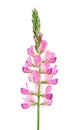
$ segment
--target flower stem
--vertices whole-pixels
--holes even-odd
[[[35,43],[35,47],[36,51],[38,54],[39,55],[41,54],[38,52],[38,48],[40,45],[41,40],[41,36],[39,35],[40,31],[40,25],[41,27],[40,21],[39,14],[38,16],[38,11],[34,8],[32,11],[32,20],[33,28],[34,38],[36,38]],[[40,86],[41,82],[40,80],[38,84],[38,88],[37,101],[37,130],[40,130]],[[40,65],[39,67],[39,72],[41,75]],[[41,80],[41,77],[40,78]]]
[[[38,89],[37,102],[37,130],[40,130],[40,86],[41,82],[39,81],[38,85]],[[39,73],[40,71],[40,66],[39,68]],[[41,81],[41,76],[40,79]]]
[[[37,107],[37,130],[40,130],[40,82],[38,85],[38,94],[37,98],[38,102]]]

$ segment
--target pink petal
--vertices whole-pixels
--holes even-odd
[[[45,53],[45,57],[43,58],[47,59],[50,59],[51,55],[51,53],[48,49]]]
[[[27,58],[26,64],[27,62],[28,66],[32,66],[33,64],[32,65],[32,60],[30,56]]]
[[[40,47],[37,49],[41,52],[44,52],[47,46],[47,41],[43,40],[42,40],[40,44]]]
[[[53,76],[52,74],[47,75],[49,74],[45,74],[45,81],[51,81]]]
[[[52,68],[50,68],[46,70],[46,74],[51,74],[52,72]]]
[[[52,100],[48,100],[46,104],[48,106],[52,105]]]
[[[26,109],[30,107],[31,106],[27,103],[22,103],[21,106],[23,109]]]
[[[52,69],[52,74],[54,75],[59,71],[55,68],[57,68],[57,65],[55,65]]]
[[[42,70],[45,72],[48,68],[49,70],[50,64],[50,62],[48,61],[44,61],[46,62],[42,63],[41,67],[41,71]]]
[[[25,73],[30,73],[32,71],[27,67],[22,67],[22,71]]]
[[[49,84],[46,88],[46,94],[50,93],[52,88]]]
[[[53,105],[52,104],[52,98],[51,100],[46,98],[45,97],[43,104],[47,106]]]
[[[40,73],[36,70],[34,70],[29,77],[29,80],[35,83],[38,83],[40,79]]]
[[[29,46],[31,47],[27,49],[27,53],[31,56],[34,56],[35,54],[33,48],[33,46]]]
[[[21,93],[24,94],[29,94],[29,90],[25,89],[26,88],[21,88]]]
[[[39,66],[41,64],[42,60],[40,56],[38,55],[37,54],[34,58],[34,65]]]
[[[44,57],[45,60],[49,60],[51,58],[55,57],[55,53],[51,52],[48,50],[47,50]]]
[[[31,105],[35,103],[35,99],[33,95],[28,95],[30,96],[26,97],[26,101]]]
[[[47,94],[46,93],[45,98],[50,99],[52,99],[53,95],[54,94]]]
[[[56,62],[56,59],[58,58],[54,57],[52,58],[51,59],[50,57],[49,62],[52,63]]]
[[[58,79],[54,79],[47,82],[48,83],[54,85],[56,85],[58,83]]]

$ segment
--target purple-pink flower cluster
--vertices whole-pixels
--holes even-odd
[[[37,88],[39,83],[40,83],[40,94],[39,96],[43,98],[43,101],[39,104],[42,105],[50,106],[52,103],[53,94],[51,93],[52,89],[52,85],[56,85],[58,81],[58,80],[56,77],[54,80],[54,75],[56,75],[57,71],[58,73],[57,67],[58,66],[53,64],[56,62],[57,56],[56,58],[55,53],[51,52],[52,51],[47,50],[47,45],[48,45],[46,41],[45,40],[41,40],[40,46],[37,48],[37,52],[36,50],[36,46],[31,45],[27,50],[27,52],[28,56],[26,61],[25,66],[22,67],[22,71],[25,73],[28,73],[28,77],[29,81],[34,83],[35,87],[35,91],[33,91],[29,90],[27,82],[26,84],[26,88],[21,88],[21,93],[27,97],[25,98],[24,99],[24,103],[21,104],[22,108],[26,109],[27,108],[28,108],[33,105],[36,105],[37,103],[36,99],[35,101],[35,96],[39,95],[38,94],[37,90],[36,92],[36,88]],[[45,91],[43,94],[41,91],[42,85],[47,87],[45,87]]]

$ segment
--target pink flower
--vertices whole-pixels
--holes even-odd
[[[31,57],[30,55],[27,59],[26,63],[24,63],[28,66],[32,66],[32,64],[33,66]]]
[[[42,40],[40,44],[40,47],[38,49],[39,52],[41,53],[45,51],[47,47],[47,41],[43,40]]]
[[[57,67],[57,65],[55,65],[52,69],[52,74],[54,75],[58,72]]]
[[[53,75],[51,74],[44,74],[44,81],[48,83],[48,81],[51,81],[53,77]]]
[[[52,68],[50,68],[46,70],[46,74],[51,74],[52,72]]]
[[[42,61],[41,57],[39,55],[35,55],[37,56],[34,56],[33,61],[34,59],[34,65],[36,66],[40,66],[40,65]]]
[[[29,103],[30,105],[34,105],[36,102],[35,103],[35,99],[34,95],[31,95],[27,96],[25,101]]]
[[[48,80],[47,83],[49,84],[56,85],[58,83],[58,79],[51,79],[53,80]]]
[[[53,94],[50,93],[52,88],[49,84],[46,88],[45,94],[43,96],[48,99],[52,99],[53,95]]]
[[[27,67],[22,67],[22,71],[25,73],[31,73],[31,69],[30,69]]]
[[[55,57],[55,53],[51,52],[48,50],[47,50],[44,57],[45,60],[48,60],[49,63],[54,63],[55,62],[57,58]]]
[[[50,66],[50,62],[49,61],[45,61],[45,62],[41,64],[41,70],[45,72],[46,72],[47,68],[48,70]]]
[[[39,105],[43,105],[48,106],[52,105],[53,100],[52,99],[44,98],[43,102]]]
[[[45,99],[44,104],[47,106],[53,105],[52,104],[53,101],[51,100]]]
[[[35,53],[33,49],[33,46],[29,46],[31,47],[27,49],[27,51],[28,55],[33,56],[35,56]]]
[[[29,95],[33,93],[34,92],[32,92],[29,90],[27,82],[26,83],[26,90],[25,88],[21,88],[21,93],[24,94],[29,94]]]
[[[46,88],[45,93],[41,96],[43,96],[43,103],[42,101],[41,105],[44,105],[48,106],[52,104],[52,102],[53,94],[51,92],[52,88],[49,84]]]
[[[45,54],[44,58],[47,60],[48,60],[53,57],[55,57],[55,53],[51,52],[48,50],[45,52]]]
[[[34,71],[30,74],[29,79],[29,81],[36,83],[38,83],[40,80],[40,75],[39,71],[35,70],[32,70]]]
[[[26,103],[22,103],[21,106],[23,109],[26,109],[30,107],[30,104]]]
[[[32,105],[36,105],[34,104],[36,103],[33,95],[30,95],[26,97],[26,98],[27,99],[23,98],[25,102],[26,103],[22,103],[21,105],[23,109],[26,109],[32,106]]]
[[[54,75],[59,71],[55,68],[57,68],[57,65],[56,65],[52,68],[47,69],[45,73],[47,74],[51,74]]]
[[[52,99],[53,95],[54,94],[47,94],[43,96],[48,99]]]
[[[53,57],[49,59],[50,64],[51,63],[55,63],[55,62],[57,58],[55,57]]]
[[[40,66],[40,65],[42,61],[41,57],[39,55],[35,55],[34,57],[29,56],[27,59],[26,63],[24,64],[31,67],[36,66],[36,67]]]
[[[23,88],[21,88],[21,93],[24,94],[29,94],[29,91],[27,89]]]
[[[51,92],[52,88],[49,84],[46,88],[46,90],[45,94],[49,94]]]

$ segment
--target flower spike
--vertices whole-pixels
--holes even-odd
[[[42,34],[40,29],[41,25],[40,20],[38,13],[38,11],[34,8],[32,11],[32,16],[33,32],[33,36],[35,44],[34,45],[30,45],[27,50],[27,55],[28,55],[26,59],[25,65],[22,67],[22,71],[26,74],[28,75],[28,79],[31,87],[28,87],[28,85],[26,82],[26,88],[22,87],[21,90],[21,94],[26,97],[23,97],[24,101],[21,105],[22,108],[24,109],[31,108],[29,107],[33,106],[37,105],[37,130],[40,130],[40,106],[51,106],[53,101],[53,92],[52,94],[53,85],[56,85],[58,82],[58,78],[54,78],[54,75],[56,75],[58,71],[56,63],[57,58],[55,53],[49,50],[47,50],[48,45],[47,41],[43,39],[43,34]],[[43,89],[44,87],[44,91]]]

